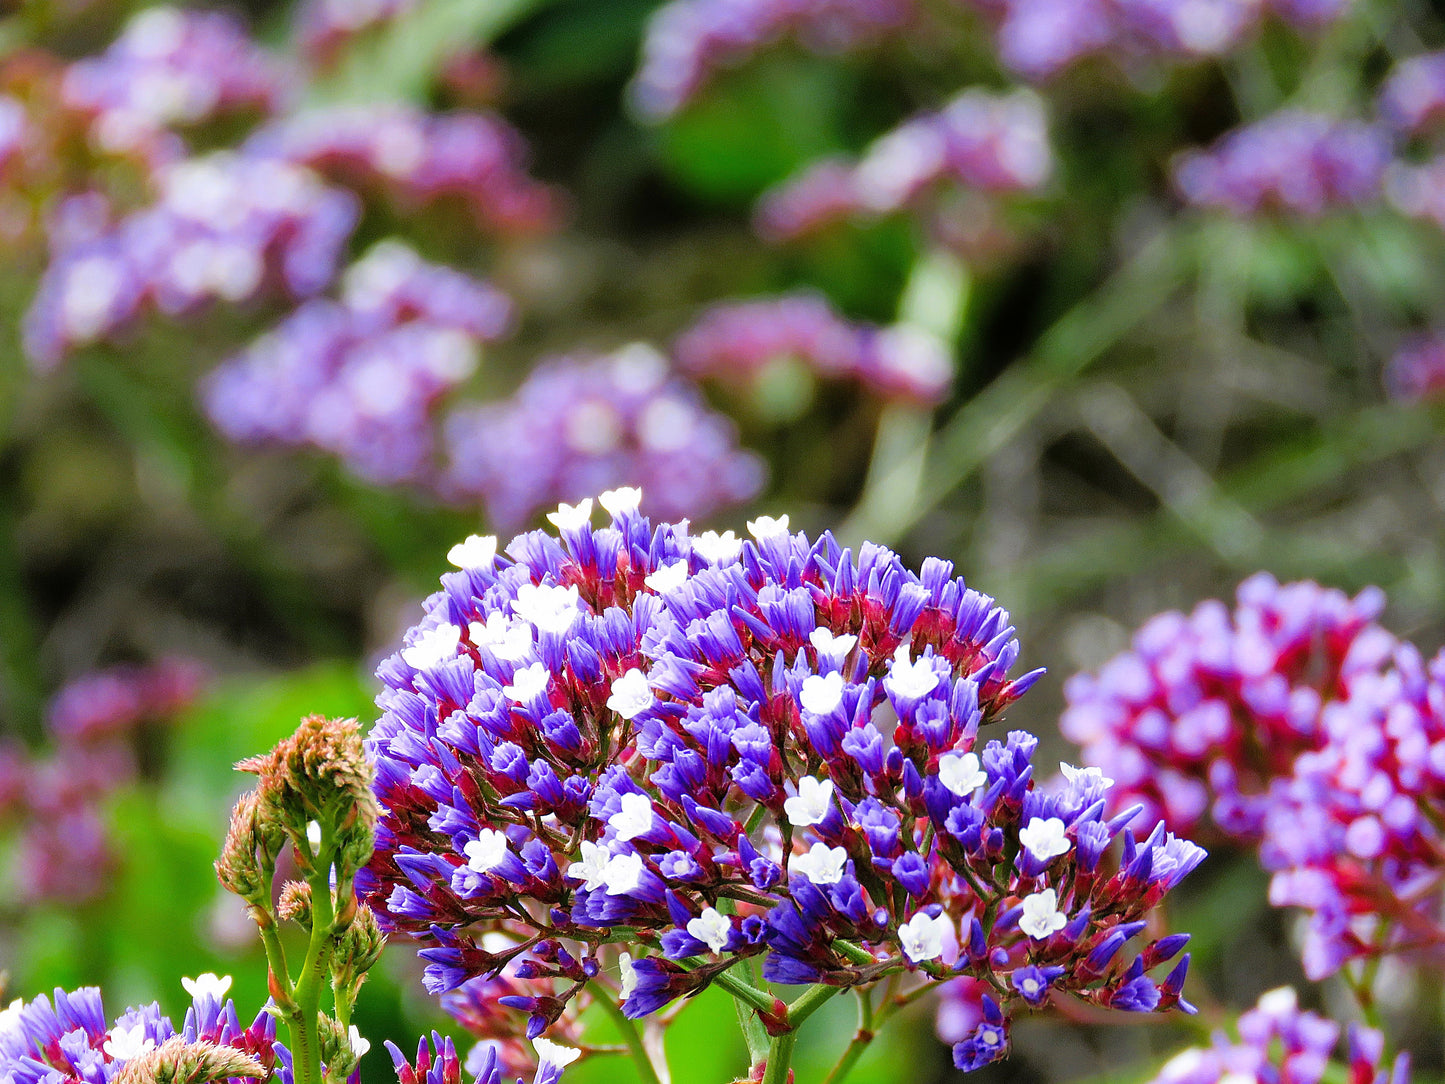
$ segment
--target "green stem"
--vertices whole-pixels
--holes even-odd
[[[756,1069],[765,1062],[769,1045],[766,1029],[757,1013],[744,1001],[735,997],[733,1001],[741,1032],[749,1054],[750,1069]],[[742,969],[744,979],[750,987],[756,987],[756,973],[751,959],[744,958],[738,966]]]
[[[860,988],[857,992],[859,1001],[859,1023],[855,1035],[825,1080],[825,1084],[842,1084],[875,1036],[873,1007],[869,992]]]
[[[328,824],[310,876],[312,924],[307,953],[294,992],[295,1001],[293,1038],[296,1043],[295,1062],[297,1084],[318,1084],[322,1081],[319,1025],[322,991],[328,985],[330,957],[335,944],[335,917],[329,875],[335,848]]]
[[[609,990],[594,982],[587,985],[595,1001],[613,1021],[619,1030],[643,1084],[662,1084],[662,1078],[650,1057],[635,1023],[627,1017]]]
[[[774,1038],[769,1049],[765,1071],[761,1084],[787,1084],[793,1048],[796,1040],[796,1032],[788,1031]]]
[[[805,1021],[824,1004],[841,991],[841,987],[822,985],[815,985],[789,1005],[787,1018],[790,1025],[795,1029]]]
[[[776,1000],[772,995],[750,984],[728,971],[722,971],[715,976],[713,980],[716,984],[737,999],[746,1003],[761,1012],[770,1013],[775,1009]]]

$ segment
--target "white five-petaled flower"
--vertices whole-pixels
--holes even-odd
[[[911,657],[909,644],[905,642],[896,649],[888,675],[884,679],[885,689],[893,695],[905,699],[918,699],[933,691],[939,683],[940,677],[930,658],[922,657],[915,661]]]
[[[858,636],[849,634],[836,635],[829,629],[819,626],[810,633],[809,639],[821,658],[827,658],[836,663],[841,663],[857,644]]]
[[[831,713],[841,704],[845,682],[842,673],[834,672],[826,675],[811,675],[803,680],[798,699],[803,710],[816,715],[825,715]]]
[[[811,776],[804,776],[798,780],[796,795],[785,800],[784,811],[790,823],[797,828],[821,823],[826,817],[831,808],[834,790],[832,779],[819,780]]]
[[[494,565],[497,551],[497,537],[489,535],[470,535],[462,542],[451,547],[447,555],[448,562],[461,569],[489,569]]]
[[[616,832],[618,840],[626,842],[646,833],[652,828],[654,816],[652,802],[645,794],[625,793],[620,796],[621,810],[608,818],[608,824]]]
[[[610,855],[606,848],[589,841],[582,841],[580,845],[580,861],[571,863],[567,870],[567,876],[583,881],[582,888],[587,891],[595,891],[606,884]]]
[[[789,872],[793,875],[801,875],[815,885],[829,885],[839,883],[844,875],[847,859],[847,850],[842,847],[829,847],[821,842],[815,842],[806,853],[795,855],[790,859]]]
[[[1033,817],[1019,833],[1020,843],[1039,861],[1046,861],[1063,854],[1071,849],[1072,843],[1067,837],[1064,823],[1061,818],[1053,817],[1045,818]]]
[[[511,684],[504,686],[503,693],[511,701],[518,704],[527,704],[534,698],[545,691],[550,681],[550,672],[543,662],[535,662],[527,667],[516,671],[513,676]]]
[[[689,920],[686,926],[686,932],[697,940],[707,944],[713,953],[721,953],[726,946],[732,931],[732,925],[729,919],[714,908],[708,906],[700,916]]]
[[[508,840],[504,832],[483,828],[479,833],[478,839],[467,843],[463,849],[469,867],[477,872],[484,873],[490,872],[503,862],[508,855]]]
[[[761,541],[766,538],[787,533],[789,528],[789,516],[785,514],[778,517],[762,516],[747,522],[747,528],[749,532],[756,540]]]
[[[971,752],[960,754],[950,753],[940,757],[938,768],[938,778],[945,788],[957,797],[967,797],[979,788],[987,783],[987,775],[981,768],[978,756]]]
[[[638,510],[642,496],[642,489],[634,487],[619,487],[601,493],[598,500],[603,509],[612,516],[617,517],[626,512]]]
[[[543,1076],[541,1065],[550,1065],[560,1070],[575,1061],[582,1053],[579,1049],[564,1046],[551,1041],[543,1037],[539,1037],[533,1040],[533,1045],[538,1056],[539,1064],[538,1077]]]
[[[349,1026],[348,1036],[349,1044],[353,1052],[358,1059],[365,1056],[371,1046],[370,1041],[361,1036],[357,1026],[353,1024]]]
[[[617,896],[625,895],[635,890],[639,885],[644,867],[642,857],[634,852],[609,857],[603,877],[607,895]]]
[[[634,667],[614,680],[611,686],[607,707],[627,720],[631,720],[654,703],[654,696],[648,684],[646,676],[640,669]]]
[[[741,551],[742,543],[731,530],[721,533],[709,530],[692,539],[692,551],[710,564],[719,565],[731,563],[737,559]]]
[[[184,990],[194,999],[208,997],[219,1003],[232,985],[231,975],[220,976],[212,972],[205,972],[194,978],[184,977],[180,980]]]
[[[576,585],[565,587],[524,583],[518,589],[516,598],[511,603],[512,610],[519,617],[546,632],[563,634],[570,630],[579,613],[579,594]]]
[[[404,648],[401,653],[403,660],[415,670],[425,670],[454,658],[458,653],[461,636],[461,629],[449,623],[443,623],[422,633],[411,646]]]
[[[1115,781],[1105,776],[1100,768],[1090,766],[1079,768],[1064,762],[1060,762],[1061,773],[1070,784],[1080,783],[1084,785],[1096,784],[1104,788],[1112,787]]]
[[[142,1020],[128,1027],[118,1025],[110,1031],[110,1035],[103,1044],[103,1051],[116,1061],[128,1061],[156,1047],[155,1040],[145,1034],[145,1024]]]
[[[635,991],[638,981],[638,974],[630,953],[624,951],[619,954],[619,968],[621,983],[620,1000],[624,1002],[630,998]]]
[[[492,611],[487,616],[486,624],[476,621],[469,622],[469,630],[472,643],[479,648],[486,647],[500,660],[510,662],[520,662],[530,654],[533,646],[532,627],[528,622],[512,620],[499,611]]]
[[[587,498],[573,505],[560,502],[556,511],[548,514],[546,518],[561,531],[578,531],[589,522],[593,507],[593,499]]]
[[[945,948],[945,935],[954,932],[950,920],[944,915],[934,917],[920,911],[899,927],[899,939],[902,950],[909,960],[915,963],[942,958]]]
[[[1030,937],[1036,939],[1046,939],[1066,925],[1068,918],[1057,908],[1057,895],[1052,887],[1025,897],[1022,902],[1022,915],[1019,920],[1019,927]]]
[[[687,581],[689,573],[687,560],[679,560],[669,564],[661,566],[644,578],[644,584],[653,591],[660,594],[679,586]]]

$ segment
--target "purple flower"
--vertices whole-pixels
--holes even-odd
[[[1386,366],[1384,380],[1387,389],[1393,398],[1407,402],[1439,398],[1445,391],[1445,343],[1437,333],[1411,338],[1392,356]]]
[[[47,727],[56,738],[65,741],[85,741],[122,734],[143,722],[162,722],[183,710],[199,695],[208,678],[206,670],[193,660],[176,657],[161,660],[147,667],[121,666],[84,675],[62,688],[53,699],[47,712]]]
[[[1395,131],[1405,135],[1419,134],[1439,123],[1445,116],[1445,53],[1431,53],[1411,57],[1397,64],[1380,92],[1378,105],[1381,116]]]
[[[298,6],[296,16],[297,37],[303,50],[314,60],[324,62],[330,59],[356,36],[383,26],[406,15],[418,6],[418,0],[304,0]]]

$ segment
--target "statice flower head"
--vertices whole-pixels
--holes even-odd
[[[47,729],[60,741],[87,741],[124,735],[142,723],[167,721],[194,702],[209,678],[206,669],[194,660],[178,656],[163,659],[145,666],[119,666],[82,675],[61,689],[50,703],[47,714]]]
[[[429,1040],[424,1037],[419,1043],[415,1061],[408,1061],[399,1048],[389,1041],[385,1044],[392,1057],[399,1084],[461,1084],[463,1071],[478,1084],[504,1084],[514,1073],[499,1056],[496,1048],[478,1048],[479,1056],[460,1059],[453,1040],[433,1032]],[[556,1084],[566,1067],[582,1055],[580,1049],[561,1045],[544,1038],[538,1038],[533,1045],[535,1070],[531,1076],[531,1084]],[[517,1084],[522,1084],[522,1076],[515,1076]]]
[[[345,273],[339,300],[319,299],[306,302],[276,328],[210,374],[201,391],[206,410],[219,431],[239,443],[313,447],[335,454],[358,476],[378,484],[431,483],[436,475],[434,430],[437,415],[449,392],[472,376],[480,360],[480,346],[509,332],[513,317],[511,301],[492,286],[456,270],[428,263],[397,240],[379,242]]]
[[[0,1079],[20,1084],[136,1084],[157,1079],[214,1079],[236,1084],[261,1077],[292,1084],[291,1054],[276,1038],[276,1018],[263,1009],[248,1026],[241,1023],[231,1000],[221,1000],[230,981],[212,975],[189,981],[192,1000],[180,1029],[161,1013],[158,1003],[131,1008],[109,1023],[99,988],[86,987],[69,992],[56,988],[52,999],[41,995],[27,1002],[16,1002],[0,1012]]]
[[[979,734],[1034,683],[1040,671],[1013,676],[1020,649],[1005,612],[934,558],[913,573],[891,551],[866,543],[852,552],[826,533],[814,542],[782,516],[751,520],[746,537],[647,520],[642,493],[628,488],[560,507],[548,517],[557,530],[519,535],[500,553],[494,539],[475,537],[452,550],[454,565],[399,652],[380,666],[382,716],[370,739],[383,813],[375,856],[359,882],[383,925],[416,937],[433,993],[506,973],[555,985],[501,1002],[526,1015],[529,1035],[543,1033],[589,983],[612,992],[628,1017],[643,1017],[701,989],[741,959],[760,958],[769,981],[849,986],[904,972],[923,984],[967,975],[999,991],[982,1020],[1004,1039],[1011,1014],[1040,1005],[1054,987],[1099,1006],[1142,1012],[1189,1006],[1180,1000],[1187,955],[1161,980],[1150,973],[1179,953],[1185,937],[1164,938],[1125,954],[1152,909],[1205,855],[1159,826],[1136,837],[1130,813],[1104,820],[1106,780],[1091,772],[1058,789],[1034,785],[1034,737],[1018,731],[984,742]]]
[[[631,88],[632,100],[640,115],[653,120],[665,119],[685,107],[719,71],[738,66],[754,54],[789,37],[816,51],[837,52],[874,39],[908,24],[916,12],[913,0],[672,0],[653,13],[644,38],[642,64]]]
[[[1334,209],[1361,207],[1379,199],[1392,148],[1387,134],[1379,126],[1295,110],[1285,110],[1224,135],[1210,150],[1186,153],[1177,161],[1173,176],[1182,197],[1192,205],[1248,216],[1274,212],[1314,217]]]
[[[301,48],[312,60],[324,63],[330,60],[348,43],[359,35],[387,25],[411,12],[418,6],[418,0],[303,0],[296,12],[296,33]]]
[[[1329,704],[1323,712],[1324,746],[1300,756],[1292,776],[1271,788],[1260,861],[1274,873],[1269,894],[1272,904],[1302,907],[1309,915],[1303,951],[1305,970],[1312,979],[1330,975],[1348,960],[1398,952],[1424,960],[1439,960],[1445,952],[1445,925],[1441,921],[1440,855],[1445,846],[1445,652],[1426,663],[1412,645],[1399,646],[1387,671],[1360,677],[1346,699]]]
[[[1305,581],[1282,585],[1264,572],[1241,583],[1233,611],[1214,599],[1200,604],[1188,616],[1174,611],[1154,617],[1136,633],[1130,649],[1106,663],[1096,675],[1080,674],[1065,683],[1064,735],[1083,746],[1085,760],[1115,781],[1114,803],[1143,802],[1149,815],[1161,815],[1175,832],[1192,833],[1208,826],[1241,844],[1258,842],[1271,780],[1288,776],[1299,753],[1319,747],[1326,739],[1320,718],[1323,705],[1346,695],[1353,681],[1379,668],[1395,645],[1394,639],[1374,622],[1385,604],[1382,592],[1369,588],[1355,597]]]
[[[497,115],[476,112],[428,113],[401,104],[313,108],[263,127],[246,143],[246,153],[308,167],[357,189],[381,194],[400,210],[409,213],[445,201],[464,206],[479,227],[503,235],[525,235],[549,228],[559,218],[560,195],[527,174],[527,147],[521,136]]]
[[[1343,1068],[1331,1063],[1340,1041],[1340,1024],[1299,1008],[1295,990],[1283,987],[1262,994],[1254,1008],[1239,1017],[1237,1042],[1221,1031],[1215,1033],[1211,1046],[1187,1048],[1164,1065],[1149,1084],[1234,1084],[1245,1081],[1289,1081],[1293,1084],[1320,1084],[1329,1071],[1358,1084],[1409,1084],[1409,1058],[1402,1053],[1390,1064],[1384,1062],[1384,1036],[1374,1029],[1353,1024],[1348,1029]]]
[[[481,501],[493,523],[517,528],[543,508],[615,486],[642,486],[648,495],[649,511],[662,516],[705,515],[750,498],[761,488],[764,467],[756,456],[738,448],[736,428],[729,418],[710,409],[694,384],[670,374],[664,359],[650,347],[636,343],[602,357],[557,358],[537,365],[511,399],[456,409],[445,423],[448,462],[441,485],[443,494],[456,502]]]
[[[1445,342],[1438,333],[1416,336],[1406,341],[1387,363],[1384,375],[1385,386],[1392,398],[1405,402],[1437,400],[1445,393]]]
[[[693,376],[755,382],[771,365],[789,361],[800,363],[822,378],[854,380],[875,394],[935,403],[948,392],[953,367],[945,343],[924,331],[903,326],[888,328],[845,320],[822,296],[808,292],[767,299],[715,305],[676,340],[673,351],[680,369]]]
[[[178,157],[185,149],[167,133],[174,128],[194,125],[228,113],[268,114],[279,109],[290,95],[283,67],[250,40],[239,24],[225,14],[159,6],[141,10],[104,54],[75,62],[67,71],[60,89],[63,104],[90,117],[92,139],[100,149],[112,152],[141,152],[162,159]]]

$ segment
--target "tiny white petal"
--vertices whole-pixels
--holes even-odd
[[[621,982],[620,1000],[625,1001],[635,992],[638,980],[638,974],[630,953],[623,951],[619,957],[619,967]]]
[[[798,780],[796,796],[785,799],[784,811],[790,823],[797,828],[821,823],[826,817],[832,806],[834,785],[831,779],[819,780],[809,775]]]
[[[468,866],[477,872],[486,873],[490,872],[503,862],[509,854],[508,840],[504,833],[491,829],[482,829],[477,840],[468,842],[464,848],[464,853],[468,860]]]
[[[635,853],[611,856],[608,860],[604,874],[604,880],[607,894],[615,896],[625,895],[635,890],[639,885],[644,867],[642,857]]]
[[[626,512],[638,510],[642,496],[642,489],[634,487],[619,487],[604,492],[599,496],[598,501],[604,510],[614,517],[620,516]]]
[[[904,954],[914,963],[942,958],[944,952],[945,934],[952,931],[951,922],[944,916],[933,917],[920,911],[899,928],[899,940]]]
[[[828,847],[825,843],[817,842],[812,845],[807,853],[792,856],[789,867],[789,875],[801,875],[815,885],[829,885],[839,883],[844,875],[847,861],[847,851],[842,847]]]
[[[232,984],[232,975],[220,976],[212,972],[204,972],[195,978],[183,977],[181,981],[184,990],[195,999],[205,996],[212,998],[218,1002],[227,992]],[[319,838],[319,823],[316,830]],[[308,824],[308,837],[310,833]]]
[[[1058,910],[1056,892],[1052,887],[1037,893],[1032,894],[1022,899],[1022,913],[1018,926],[1030,937],[1036,939],[1046,939],[1059,930],[1068,922],[1066,916]]]
[[[538,1056],[540,1064],[549,1064],[559,1069],[563,1068],[577,1059],[581,1053],[579,1049],[563,1046],[542,1037],[533,1040],[533,1045]],[[539,1065],[539,1077],[542,1071]]]
[[[351,1048],[358,1059],[365,1056],[371,1047],[371,1043],[361,1035],[357,1026],[353,1024],[349,1028],[348,1037]]]
[[[508,699],[517,704],[527,704],[547,689],[551,675],[545,663],[537,662],[514,673],[511,684],[504,686],[503,693]]]
[[[422,633],[411,646],[404,648],[401,653],[403,660],[415,670],[428,669],[454,658],[458,653],[461,636],[461,629],[449,623],[444,623]]]
[[[546,518],[561,531],[574,531],[579,530],[589,522],[593,506],[592,498],[587,498],[574,505],[560,503],[556,511],[548,514]]]
[[[1058,817],[1043,818],[1035,817],[1019,832],[1020,843],[1038,860],[1046,861],[1063,854],[1071,849],[1072,843],[1067,837],[1064,822]]]
[[[773,536],[787,533],[789,528],[789,516],[785,514],[778,517],[761,516],[757,519],[746,522],[749,533],[756,539],[760,541]]]
[[[654,703],[654,696],[642,671],[633,667],[613,681],[607,703],[609,709],[616,712],[625,719],[631,720]]]
[[[697,940],[707,944],[713,953],[722,953],[732,932],[732,925],[729,919],[714,908],[710,907],[705,909],[700,917],[690,919],[686,926],[687,933]]]
[[[826,657],[839,664],[854,649],[859,637],[850,634],[836,635],[829,629],[820,627],[813,630],[808,638],[821,657]]]
[[[610,856],[606,849],[590,841],[583,841],[580,846],[581,860],[570,864],[567,870],[567,876],[583,881],[583,889],[587,891],[595,891],[605,886]]]
[[[447,555],[448,562],[461,569],[489,569],[494,566],[497,549],[497,540],[495,536],[470,535],[462,542],[452,546]]]
[[[145,1053],[156,1046],[154,1039],[145,1035],[145,1022],[138,1022],[128,1027],[118,1026],[113,1029],[103,1045],[103,1051],[116,1061],[128,1061]]]
[[[834,711],[842,702],[845,681],[842,674],[836,671],[826,675],[811,675],[803,680],[799,695],[799,703],[804,710],[816,715],[825,715]]]
[[[1087,785],[1096,783],[1104,788],[1112,787],[1115,781],[1103,775],[1103,771],[1096,767],[1076,767],[1060,761],[1060,769],[1066,780],[1070,783],[1080,783]]]
[[[689,574],[688,563],[684,560],[679,560],[670,564],[662,566],[644,578],[644,584],[651,590],[660,594],[679,586],[686,582]]]
[[[511,602],[511,609],[518,617],[544,631],[559,634],[567,633],[579,614],[580,599],[577,586],[563,587],[525,583],[518,588],[516,599]]]
[[[733,531],[727,531],[721,534],[715,531],[706,531],[691,540],[692,551],[711,565],[722,565],[734,562],[740,554],[742,544]]]
[[[645,794],[626,793],[621,796],[621,810],[608,818],[608,824],[616,832],[618,840],[626,842],[646,833],[652,828],[654,816],[652,802]]]
[[[940,758],[938,767],[939,779],[945,788],[958,797],[966,797],[987,783],[987,775],[981,768],[978,756],[971,752],[961,754],[946,754]]]
[[[934,690],[939,683],[940,678],[930,659],[922,657],[915,661],[911,659],[909,644],[903,643],[896,649],[888,675],[884,679],[884,687],[890,694],[903,699],[919,699]]]

